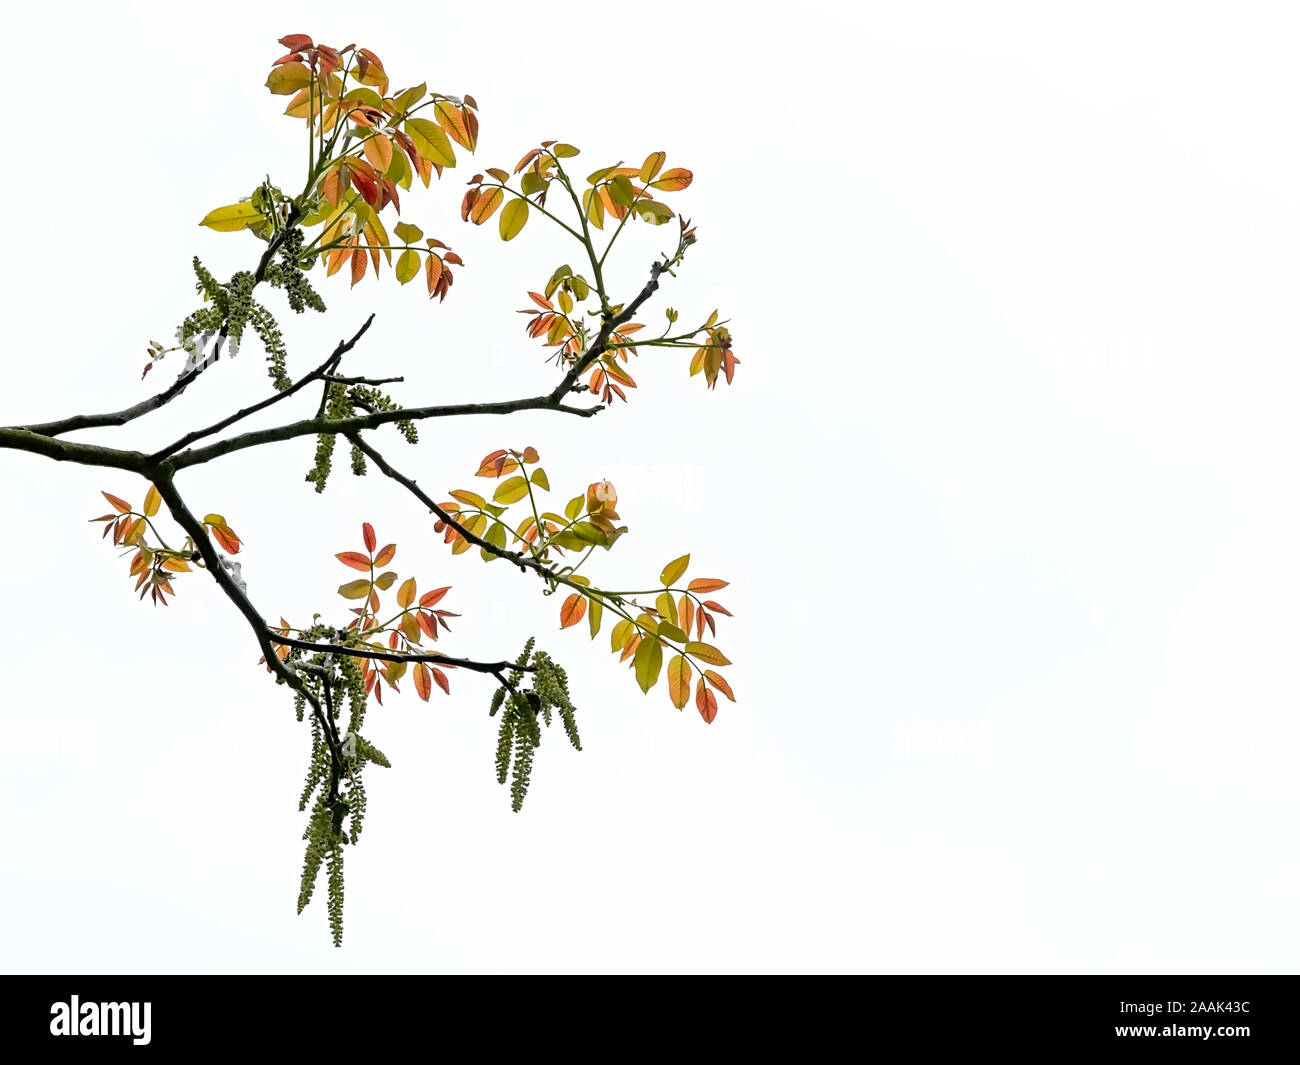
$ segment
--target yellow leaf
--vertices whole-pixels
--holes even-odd
[[[145,498],[143,508],[144,514],[149,517],[155,516],[161,504],[161,497],[156,488],[152,484]]]
[[[508,241],[514,238],[522,229],[528,220],[529,212],[528,202],[524,199],[514,199],[502,209],[499,224],[499,230],[502,240]]]
[[[688,567],[691,555],[688,553],[672,561],[663,569],[660,579],[662,584],[666,587],[671,587],[684,573]]]
[[[692,668],[684,656],[678,655],[672,658],[668,667],[668,676],[669,692],[672,703],[679,710],[684,707],[689,698],[692,675]]]
[[[264,214],[250,202],[241,202],[212,210],[198,224],[223,232],[237,231],[251,225],[255,225],[264,220]]]

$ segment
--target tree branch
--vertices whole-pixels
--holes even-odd
[[[604,318],[602,326],[595,340],[584,355],[579,359],[550,394],[549,398],[557,403],[570,392],[583,372],[606,351],[610,338],[618,327],[630,321],[637,311],[658,289],[660,276],[667,267],[667,262],[661,263],[657,261],[650,267],[650,279],[636,297],[615,316]]]
[[[341,419],[331,419],[321,416],[263,430],[256,430],[210,444],[204,447],[184,451],[169,459],[169,466],[175,470],[201,464],[240,450],[308,435],[329,434],[349,436],[360,431],[403,420],[418,421],[432,418],[474,415],[503,415],[525,410],[552,410],[588,418],[604,409],[603,405],[586,408],[565,405],[549,394],[510,401],[404,408]]]
[[[341,340],[329,357],[316,368],[285,391],[277,393],[258,403],[238,411],[224,419],[206,428],[193,431],[150,456],[151,461],[158,461],[171,455],[199,439],[212,435],[249,416],[290,397],[315,380],[328,379],[327,375],[335,369],[343,356],[353,348],[369,328],[375,317],[372,313],[350,340]]]
[[[440,664],[472,671],[497,675],[501,670],[519,668],[512,661],[484,662],[435,653],[407,654],[368,647],[364,645],[356,646],[317,643],[280,635],[271,630],[268,638],[274,643],[319,653],[331,653],[359,658],[390,662],[423,663]],[[522,667],[530,672],[533,667]]]

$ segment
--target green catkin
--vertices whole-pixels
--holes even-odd
[[[341,946],[343,931],[344,881],[344,859],[340,839],[336,836],[331,842],[326,857],[328,868],[328,898],[327,905],[332,936],[335,947]]]
[[[317,446],[314,464],[304,480],[315,484],[317,493],[323,492],[332,468],[332,457],[336,442],[335,434],[323,433],[318,435]],[[332,420],[350,417],[352,413],[352,407],[348,399],[346,386],[336,383],[331,383],[328,388],[325,406],[325,416]]]
[[[268,373],[278,391],[287,391],[292,385],[292,381],[287,372],[287,352],[280,329],[273,315],[261,304],[253,300],[249,316],[249,320],[263,345],[267,357]]]
[[[495,757],[496,776],[499,784],[511,780],[511,806],[517,813],[521,808],[530,784],[536,749],[541,745],[543,724],[550,726],[553,712],[558,713],[567,737],[575,749],[581,750],[574,709],[569,695],[567,673],[544,652],[533,653],[534,641],[530,639],[516,662],[507,685],[500,686],[494,691],[490,706],[490,716],[501,714]],[[532,658],[532,690],[520,689],[524,669]]]
[[[304,863],[297,906],[297,911],[300,915],[311,900],[319,870],[328,849],[331,823],[331,814],[324,795],[317,798],[303,838],[307,841]]]
[[[324,727],[315,713],[307,713],[303,692],[295,692],[295,705],[310,723],[312,746],[306,781],[298,806],[301,811],[312,805],[303,839],[307,842],[298,899],[299,913],[310,903],[323,863],[327,868],[327,911],[334,945],[341,945],[343,929],[344,882],[343,845],[357,842],[363,830],[368,806],[363,772],[368,765],[391,766],[386,755],[358,733],[364,721],[367,702],[363,665],[358,659],[332,653],[312,653],[293,647],[285,664],[299,673],[305,688],[329,719],[329,728],[337,735],[342,764],[337,770]],[[316,624],[300,632],[303,640],[351,646],[361,639],[356,632],[342,632],[327,625]],[[345,698],[349,705],[349,730],[343,731],[339,720]]]

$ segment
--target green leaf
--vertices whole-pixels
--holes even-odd
[[[524,228],[529,216],[529,205],[526,200],[517,198],[512,200],[502,208],[499,221],[499,230],[501,238],[505,241],[511,240]]]
[[[250,202],[242,202],[215,209],[207,214],[199,224],[222,232],[236,231],[261,222],[266,218],[261,211]]]
[[[576,156],[580,154],[579,149],[567,143],[559,143],[554,145],[550,149],[551,153],[558,158],[568,158]]]
[[[398,239],[407,244],[413,244],[419,241],[423,237],[423,233],[421,229],[413,224],[402,221],[394,225],[394,232]]]
[[[420,272],[420,256],[415,250],[407,249],[398,257],[395,272],[398,282],[404,285],[413,279]]]
[[[608,537],[603,531],[593,524],[588,522],[577,522],[572,527],[573,534],[586,544],[604,544]]]
[[[498,522],[494,522],[483,537],[487,542],[497,548],[504,549],[506,545],[506,528]],[[484,548],[480,548],[481,557],[486,561],[498,560],[500,556]]]
[[[584,496],[580,495],[570,500],[565,509],[566,518],[571,521],[575,519],[582,510],[585,501]]]
[[[688,637],[680,628],[670,622],[664,621],[659,624],[658,631],[660,636],[678,643],[683,643],[687,641]]]
[[[370,594],[371,583],[368,579],[359,579],[340,586],[337,592],[344,598],[353,600],[366,598]]]
[[[519,500],[528,494],[528,483],[523,476],[515,475],[500,484],[494,493],[493,499],[497,502],[509,504]]]
[[[449,139],[444,131],[433,121],[421,118],[409,118],[404,123],[404,129],[411,137],[419,154],[432,161],[447,167],[454,167],[456,163],[455,155]]]
[[[642,199],[635,202],[634,208],[645,221],[653,225],[661,225],[674,217],[674,212],[665,205],[656,201]]]
[[[645,638],[638,647],[634,657],[634,669],[637,681],[643,692],[647,693],[657,682],[663,663],[663,652],[662,647],[655,638]]]
[[[676,603],[673,597],[668,591],[664,591],[657,597],[655,605],[661,617],[666,621],[670,623],[674,622],[677,618],[677,614]]]
[[[385,571],[376,578],[374,582],[379,589],[385,591],[393,584],[397,577],[396,571]]]
[[[667,564],[662,571],[660,578],[662,584],[666,587],[671,587],[685,572],[689,565],[690,554],[688,553]]]
[[[603,603],[598,599],[593,597],[590,601],[588,614],[589,628],[592,640],[598,635],[600,628],[603,609]]]
[[[550,491],[550,486],[545,470],[539,467],[533,473],[530,479],[533,484],[544,490]]]

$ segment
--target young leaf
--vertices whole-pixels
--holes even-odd
[[[340,586],[337,592],[344,598],[353,600],[365,598],[371,591],[371,582],[366,579],[359,579]]]
[[[143,506],[143,511],[146,517],[152,517],[157,513],[161,503],[161,497],[156,487],[151,484],[145,499]]]
[[[500,484],[494,493],[493,497],[494,501],[508,505],[521,499],[528,494],[528,483],[523,476],[517,475],[509,478]]]
[[[712,691],[708,689],[702,677],[698,683],[696,697],[697,708],[706,723],[710,725],[717,715],[717,701]]]
[[[662,647],[656,638],[647,638],[640,643],[634,655],[634,669],[637,681],[643,692],[647,694],[657,681],[662,667],[663,657]]]
[[[513,239],[523,228],[529,218],[529,205],[527,200],[515,198],[502,209],[499,224],[500,237],[505,241]]]
[[[667,564],[662,571],[660,579],[662,584],[666,587],[671,587],[684,573],[689,566],[690,554],[688,553]]]
[[[397,602],[398,606],[404,609],[409,608],[414,601],[416,589],[416,581],[414,577],[410,577],[404,582],[399,589],[397,596]]]
[[[679,710],[684,707],[689,698],[692,675],[692,669],[686,658],[681,655],[676,655],[670,660],[668,668],[668,680],[670,697],[673,704]]]
[[[725,695],[732,702],[736,701],[734,694],[728,682],[719,674],[712,670],[704,670],[704,676],[708,678],[709,682]]]
[[[698,578],[691,581],[687,586],[690,591],[707,593],[718,590],[729,585],[728,581],[710,578]]]
[[[584,596],[580,593],[575,592],[568,596],[563,603],[560,614],[561,628],[566,628],[576,624],[581,621],[586,612],[587,602]]]
[[[699,642],[690,642],[685,645],[686,653],[712,665],[726,666],[732,663],[717,649],[711,645]]]
[[[358,552],[349,551],[337,553],[336,558],[347,566],[363,572],[368,572],[370,568],[371,564],[369,557]]]
[[[416,664],[413,671],[413,677],[417,693],[423,701],[428,701],[431,693],[431,677],[429,669],[423,662]]]

